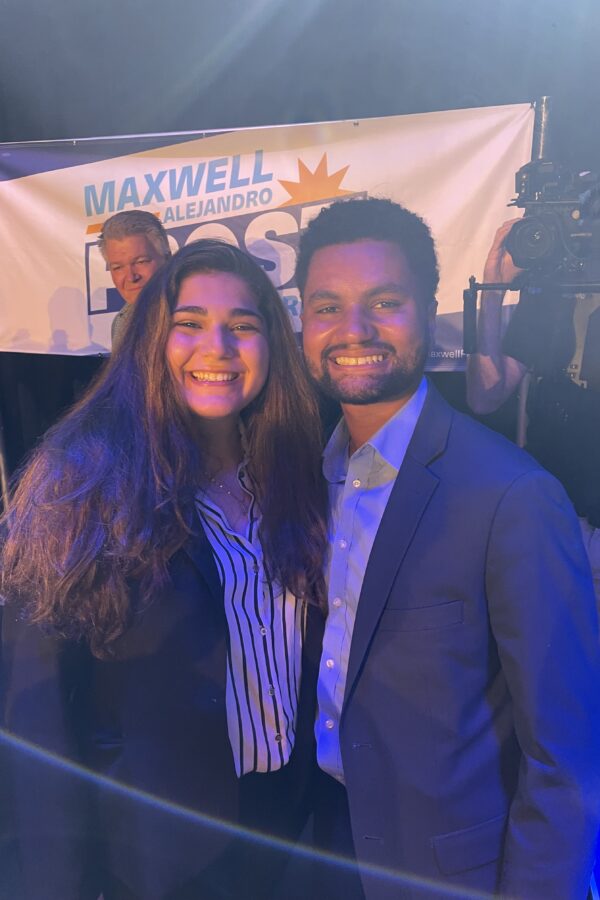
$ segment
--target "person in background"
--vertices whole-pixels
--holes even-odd
[[[529,452],[563,484],[578,514],[584,542],[592,569],[597,607],[600,612],[600,383],[600,294],[565,292],[546,277],[542,288],[524,287],[504,335],[502,327],[502,309],[505,291],[483,291],[478,318],[478,351],[467,358],[467,399],[472,410],[480,415],[495,412],[518,388],[528,372],[532,374],[527,401],[528,424],[526,446]],[[505,242],[516,220],[509,220],[498,229],[486,261],[483,282],[510,284],[523,271],[515,266]]]
[[[120,338],[133,306],[143,288],[159,268],[170,258],[171,254],[167,233],[157,217],[151,213],[141,210],[132,210],[116,213],[104,223],[98,244],[111,276],[114,285],[125,304],[113,320],[111,331],[113,347]]]
[[[423,375],[435,318],[438,269],[431,232],[419,217],[390,200],[370,199],[337,202],[319,213],[301,237],[296,276],[303,300],[303,342],[308,367],[318,389],[341,402],[343,417],[325,448],[323,472],[329,483],[332,513],[327,579],[329,604],[318,683],[317,747],[320,777],[314,830],[319,847],[347,858],[348,865],[321,869],[314,896],[336,900],[387,900],[499,895],[524,900],[562,900],[586,897],[600,818],[600,650],[590,571],[574,511],[560,484],[519,448],[448,406]]]
[[[315,683],[320,649],[322,572],[326,535],[326,493],[321,479],[319,417],[285,308],[269,279],[251,257],[220,241],[203,240],[188,245],[171,258],[135,304],[119,345],[96,383],[70,413],[50,431],[21,474],[5,523],[6,535],[1,558],[1,593],[6,601],[4,637],[5,728],[13,743],[14,809],[26,900],[155,900],[252,900],[269,897],[286,855],[247,832],[292,839],[302,825],[314,754]]]

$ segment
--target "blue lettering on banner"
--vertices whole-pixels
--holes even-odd
[[[194,166],[186,165],[181,168],[163,169],[156,173],[148,172],[136,176],[130,175],[120,182],[109,180],[98,185],[89,183],[83,187],[85,213],[87,217],[103,217],[124,209],[175,202],[200,196],[202,190],[206,194],[224,193],[271,182],[274,176],[272,171],[266,171],[263,150],[256,150],[253,155],[224,157],[203,161]],[[272,195],[270,187],[257,191],[249,191],[245,205],[266,205]],[[179,213],[173,212],[173,219],[179,219]],[[240,209],[244,206],[237,200]]]
[[[272,173],[262,173],[263,153],[262,149],[255,152],[255,158],[253,178],[253,184],[271,181],[273,177]]]
[[[120,193],[117,208],[118,211],[122,211],[128,204],[138,208],[141,205],[139,199],[135,177],[131,176],[124,180]]]
[[[221,158],[219,159],[214,159],[209,162],[206,184],[206,192],[213,192],[226,189],[226,169],[228,161],[227,158]]]
[[[240,155],[235,155],[232,159],[232,168],[230,184],[232,188],[238,188],[248,186],[250,182],[249,177],[240,177],[239,171],[240,163]]]
[[[175,169],[169,170],[169,180],[170,200],[176,200],[180,199],[183,193],[187,196],[192,197],[198,195],[206,166],[205,162],[201,162],[195,168],[195,174],[191,165],[185,166],[179,172]]]
[[[114,212],[115,206],[115,180],[104,182],[101,188],[100,198],[95,185],[86,185],[84,188],[84,199],[86,216],[103,215]]]
[[[289,294],[281,294],[281,299],[291,316],[299,318],[301,310],[300,309],[300,302],[299,295]]]
[[[146,173],[144,177],[148,185],[148,189],[143,201],[142,205],[147,205],[152,202],[162,203],[165,202],[165,198],[160,188],[160,183],[164,178],[166,174],[166,170],[162,170],[155,176]]]
[[[203,200],[190,201],[186,203],[167,207],[163,210],[161,218],[164,225],[174,222],[190,221],[195,219],[208,218],[213,219],[217,216],[224,216],[232,212],[237,212],[245,208],[267,207],[272,203],[273,193],[271,188],[264,188],[259,192],[252,190],[245,193],[236,193]]]

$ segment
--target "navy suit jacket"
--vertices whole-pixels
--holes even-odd
[[[320,612],[309,610],[295,748],[289,765],[276,774],[237,779],[228,737],[225,705],[227,630],[222,594],[212,552],[202,531],[170,561],[171,580],[114,644],[110,660],[96,660],[85,646],[42,633],[42,629],[20,622],[13,608],[4,609],[5,723],[11,742],[15,825],[24,879],[22,898],[34,900],[93,900],[114,881],[143,900],[169,897],[198,878],[215,885],[215,893],[236,896],[243,897],[248,886],[238,883],[241,854],[258,856],[260,845],[245,847],[234,829],[239,823],[290,839],[302,825],[304,793],[312,771],[315,680],[320,646]]]
[[[575,515],[562,487],[527,454],[467,417],[452,410],[430,384],[427,400],[380,524],[363,583],[352,640],[340,736],[354,840],[367,900],[447,897],[446,889],[521,898],[572,900],[585,897],[599,822],[600,724],[600,652],[591,578]],[[392,878],[384,876],[379,867],[395,872]]]

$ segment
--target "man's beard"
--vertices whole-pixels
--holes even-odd
[[[391,349],[394,354],[392,368],[384,374],[363,374],[355,376],[348,375],[340,382],[332,377],[328,361],[331,351],[327,350],[322,354],[320,369],[307,362],[309,376],[313,382],[324,395],[342,404],[357,405],[366,405],[398,399],[414,391],[422,377],[429,350],[429,342],[426,336],[420,343],[402,356],[398,357],[393,349],[386,345],[385,349]]]

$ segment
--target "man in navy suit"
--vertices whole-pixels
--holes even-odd
[[[572,508],[559,483],[523,451],[449,407],[423,376],[435,316],[438,269],[431,233],[420,218],[389,200],[342,201],[322,211],[302,236],[296,277],[304,300],[304,350],[311,374],[323,392],[341,403],[343,415],[324,452],[324,472],[330,486],[332,507],[329,606],[319,678],[316,731],[320,769],[315,832],[320,846],[351,861],[320,873],[320,893],[329,900],[500,896],[566,900],[585,898],[598,830],[600,773],[600,674],[597,623],[589,568]]]

